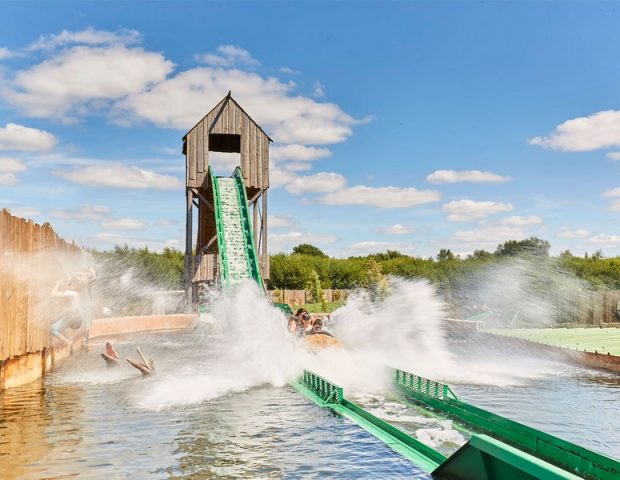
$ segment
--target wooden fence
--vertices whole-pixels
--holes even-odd
[[[273,302],[287,303],[290,305],[297,305],[302,306],[308,303],[309,295],[306,290],[270,290],[269,294]],[[337,289],[323,289],[323,296],[326,303],[338,301],[344,302],[348,297],[351,290]]]
[[[564,323],[585,324],[599,325],[606,323],[615,323],[620,322],[620,291],[616,290],[604,291],[590,291],[577,290],[573,291],[558,291],[552,301],[554,305],[555,322],[560,324]]]
[[[6,210],[1,210],[0,215],[0,361],[16,356],[43,350],[51,344],[49,330],[52,320],[61,314],[64,307],[62,299],[50,299],[49,294],[54,285],[53,280],[61,275],[62,269],[55,261],[56,256],[80,256],[80,248],[59,238],[49,224],[39,225],[27,220],[13,216]]]

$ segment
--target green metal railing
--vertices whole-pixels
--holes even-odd
[[[456,395],[453,392],[448,385],[432,380],[407,372],[395,368],[394,373],[394,380],[397,385],[412,392],[418,393],[425,396],[442,400],[448,398],[457,399]]]
[[[304,385],[310,389],[327,403],[340,404],[344,397],[342,388],[332,383],[320,376],[308,370],[304,370],[303,374],[300,380]]]
[[[320,406],[329,408],[336,413],[352,421],[382,441],[393,450],[399,453],[416,465],[428,472],[434,471],[446,458],[444,455],[407,434],[385,421],[373,415],[354,403],[345,398],[341,387],[310,371],[304,370],[303,374],[297,381],[292,383],[293,387]]]
[[[437,480],[467,480],[490,479],[531,480],[535,478],[546,480],[578,480],[584,472],[587,478],[594,478],[586,470],[576,473],[574,468],[567,469],[502,441],[494,435],[473,434],[470,440],[452,455],[448,457],[346,399],[342,388],[317,374],[304,369],[303,375],[293,385],[296,389],[322,407],[326,407],[338,414],[349,419],[382,441],[390,448],[430,474]],[[411,394],[435,404],[459,402],[454,394],[446,385],[402,371],[394,375],[400,387]]]
[[[253,227],[250,218],[249,208],[246,191],[241,170],[238,166],[232,174],[236,181],[237,191],[241,218],[246,256],[250,276],[257,282],[262,293],[265,293],[264,285],[260,269],[256,247],[254,239]]]
[[[423,381],[419,388],[416,375],[397,370],[394,375],[396,386],[419,406],[428,407],[435,414],[441,412],[475,432],[486,434],[507,444],[583,478],[591,480],[615,480],[620,478],[620,462],[614,459],[579,446],[546,433],[477,407],[457,399],[450,389],[444,390],[439,382],[434,382],[439,386],[435,388],[432,383],[428,384],[430,392]]]

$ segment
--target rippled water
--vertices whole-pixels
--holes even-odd
[[[218,363],[223,351],[218,339],[184,334],[134,337],[115,344],[121,355],[137,358],[134,350],[137,345],[156,360],[158,376],[144,379],[127,364],[117,369],[106,369],[99,355],[104,346],[95,344],[92,351],[70,361],[42,381],[0,394],[0,479],[95,478],[133,478],[138,479],[189,478],[429,478],[425,474],[354,424],[312,404],[288,386],[247,388],[231,379],[243,377],[237,366]],[[460,384],[453,386],[459,396],[475,404],[614,457],[620,457],[620,377],[525,356],[510,356],[491,350],[481,357],[494,375],[520,368],[526,371],[517,382],[501,386]],[[395,391],[353,393],[349,396],[369,410],[445,453],[451,453],[467,438],[449,422],[441,422],[410,406]],[[480,361],[480,352],[471,358],[457,347],[457,355],[468,361]]]
[[[343,478],[428,478],[425,474],[376,439],[348,421],[314,405],[288,386],[278,388],[266,386],[195,402],[190,397],[185,404],[182,400],[203,388],[198,384],[184,392],[185,382],[175,383],[171,381],[177,370],[180,378],[187,373],[184,369],[194,367],[189,357],[194,339],[188,335],[173,337],[150,336],[115,346],[122,355],[137,357],[132,351],[135,345],[142,345],[144,352],[156,359],[157,377],[144,379],[129,366],[107,370],[97,351],[79,357],[42,381],[0,394],[0,479],[87,478],[128,478],[143,479],[178,478],[204,479],[213,478],[323,478],[328,475]],[[216,345],[199,363],[209,363],[208,356],[218,356]],[[176,392],[165,392],[158,389],[162,384],[177,388]],[[232,369],[219,374],[235,375]]]

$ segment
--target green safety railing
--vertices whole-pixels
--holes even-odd
[[[241,221],[244,234],[243,236],[247,262],[250,275],[258,284],[262,293],[266,293],[260,269],[254,237],[253,227],[250,218],[248,201],[242,173],[240,167],[236,167],[233,176],[235,178],[237,190]]]
[[[224,233],[223,216],[221,204],[221,198],[218,179],[213,173],[212,167],[208,167],[208,172],[210,180],[214,193],[213,197],[214,201],[215,220],[218,245],[218,259],[220,267],[220,279],[224,287],[229,287],[229,280],[228,263],[225,238]]]
[[[577,480],[582,477],[570,471],[491,436],[483,434],[473,434],[468,442],[448,457],[385,421],[377,417],[345,398],[342,388],[314,372],[304,370],[303,374],[293,385],[296,389],[322,407],[326,407],[352,421],[382,441],[390,448],[430,474],[435,480],[469,480],[492,479],[529,480],[537,479],[546,480]],[[412,394],[433,402],[458,402],[453,392],[444,384],[420,377],[400,370],[396,377],[400,386]]]
[[[407,434],[385,421],[373,415],[354,403],[345,398],[341,387],[308,370],[304,370],[303,375],[291,385],[320,406],[329,408],[338,414],[353,421],[365,430],[386,443],[386,445],[426,471],[431,472],[447,459],[444,455]]]
[[[443,400],[447,398],[458,399],[448,385],[432,380],[407,372],[395,368],[394,373],[394,382],[399,386],[416,393],[433,398]]]
[[[308,370],[304,370],[303,374],[300,380],[304,385],[310,389],[327,403],[340,404],[344,397],[342,388],[332,383],[320,376]]]
[[[417,381],[418,376],[396,369],[394,376],[396,386],[409,398],[413,400],[417,405],[431,409],[434,414],[441,412],[475,432],[488,435],[533,456],[588,480],[617,480],[620,476],[620,464],[617,460],[574,444],[554,436],[469,404],[458,399],[449,388],[444,390],[441,383],[435,382],[438,386],[433,388],[433,383],[422,382],[420,387]]]

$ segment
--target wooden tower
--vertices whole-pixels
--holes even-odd
[[[209,161],[209,152],[240,153],[240,166],[246,188],[247,197],[253,216],[253,229],[262,277],[269,278],[269,260],[267,246],[267,191],[269,187],[269,144],[272,140],[235,100],[230,92],[222,100],[183,137],[183,153],[186,159],[186,235],[185,270],[186,310],[192,311],[196,290],[200,284],[218,282],[218,249],[214,209],[213,194],[208,173]],[[197,211],[197,232],[193,233],[194,217],[194,207]]]

